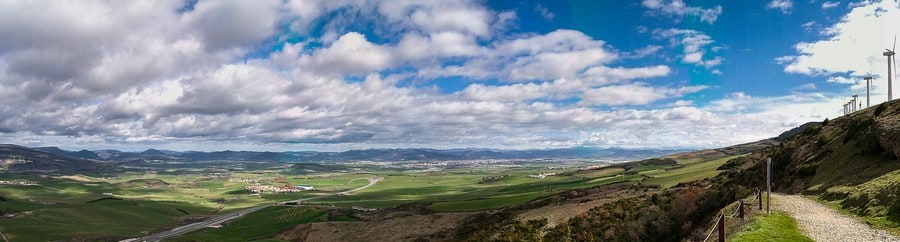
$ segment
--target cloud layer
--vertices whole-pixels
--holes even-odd
[[[654,80],[671,76],[676,70],[667,62],[623,66],[622,60],[645,58],[667,48],[676,50],[678,62],[702,67],[715,74],[724,59],[713,54],[722,48],[711,36],[699,30],[672,28],[652,31],[660,43],[633,50],[621,49],[577,30],[557,29],[543,33],[515,32],[516,11],[491,10],[477,1],[411,1],[295,0],[287,1],[199,1],[194,4],[171,1],[115,1],[75,2],[0,1],[0,141],[35,144],[100,146],[208,143],[203,149],[257,145],[264,147],[314,144],[323,147],[355,148],[404,146],[532,148],[586,145],[634,147],[711,147],[761,139],[810,119],[821,119],[829,114],[823,110],[802,118],[771,106],[789,100],[800,108],[817,110],[815,105],[839,101],[818,96],[756,97],[735,93],[699,107],[685,98],[717,87],[684,82],[660,84]],[[781,58],[787,71],[811,75],[841,73],[858,76],[860,70],[828,65],[828,50],[844,53],[821,42],[797,44],[798,54]],[[713,25],[723,12],[722,6],[707,8],[686,5],[682,0],[660,1],[645,0],[641,4],[650,14],[674,19],[691,18]],[[547,8],[539,5],[528,9],[553,22],[556,16]],[[838,24],[828,31],[835,39],[851,29]],[[788,12],[782,3],[774,7]]]

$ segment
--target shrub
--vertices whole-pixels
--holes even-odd
[[[885,103],[881,103],[883,104],[879,104],[877,108],[876,108],[874,112],[874,116],[878,116],[882,113],[887,109],[887,104]]]

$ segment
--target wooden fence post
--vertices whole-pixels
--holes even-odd
[[[742,201],[740,201],[739,208],[739,215],[742,221],[743,221],[745,216],[744,207],[744,202]]]
[[[758,208],[761,212],[762,208],[762,198],[761,189],[758,189],[757,195],[758,201]]]
[[[721,214],[719,218],[718,227],[718,237],[719,237],[718,241],[721,242],[725,242],[725,236],[726,238],[725,229],[725,215],[723,214]]]

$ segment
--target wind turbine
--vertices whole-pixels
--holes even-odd
[[[867,108],[870,107],[870,88],[872,80],[873,79],[870,73],[868,75],[864,77],[864,79],[866,82],[866,94],[867,92],[866,99],[866,106]]]
[[[888,101],[892,101],[892,73],[891,75],[892,67],[891,61],[894,60],[894,69],[896,69],[895,64],[896,66],[896,61],[894,57],[895,53],[894,51],[896,47],[896,34],[895,36],[893,45],[893,49],[886,49],[885,53],[884,51],[882,56],[886,56],[888,60]]]

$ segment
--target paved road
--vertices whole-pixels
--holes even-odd
[[[207,227],[212,225],[219,224],[239,218],[251,213],[273,205],[261,205],[222,215],[210,219],[181,226],[162,232],[144,237],[125,240],[122,241],[133,242],[155,242],[185,234],[193,231]],[[276,203],[279,205],[283,205],[291,202],[296,203],[338,195],[344,195],[368,188],[376,184],[376,183],[382,179],[380,177],[370,178],[368,184],[364,186],[350,190],[313,197],[287,201]]]
[[[852,218],[837,212],[819,203],[803,197],[795,195],[791,195],[773,194],[773,210],[786,212],[796,219],[802,232],[811,238],[816,241],[900,241],[900,238],[893,236],[882,230],[875,229]]]

